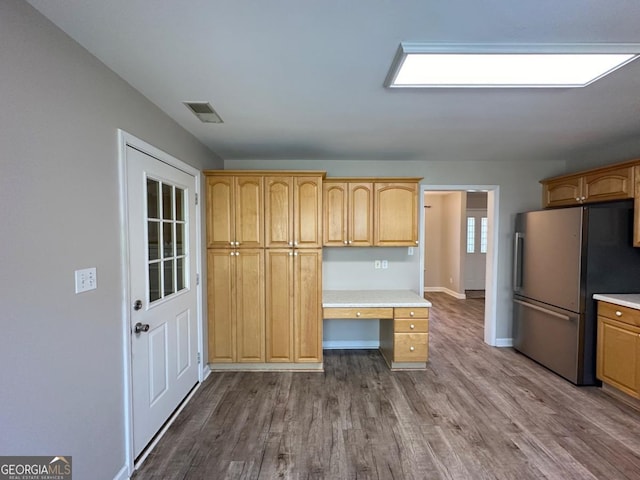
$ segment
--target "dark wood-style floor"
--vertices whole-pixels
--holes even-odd
[[[640,413],[593,387],[576,387],[509,348],[492,348],[483,343],[483,299],[458,300],[443,294],[431,293],[427,296],[433,303],[430,324],[430,360],[426,372],[390,372],[377,351],[349,350],[325,351],[325,373],[212,373],[137,472],[134,479],[421,479],[640,479]]]

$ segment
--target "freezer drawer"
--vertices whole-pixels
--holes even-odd
[[[516,297],[514,301],[514,348],[525,355],[574,383],[578,383],[579,374],[582,367],[579,354],[579,335],[581,318],[579,314],[525,299]]]

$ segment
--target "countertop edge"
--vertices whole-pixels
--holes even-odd
[[[638,310],[640,310],[640,294],[594,294],[593,297],[594,299]]]
[[[418,307],[428,308],[432,307],[431,302],[421,297],[411,290],[325,290],[323,293],[323,308],[388,308],[399,307],[420,308]],[[339,299],[333,298],[326,300],[324,298],[327,293],[329,297],[339,296]]]

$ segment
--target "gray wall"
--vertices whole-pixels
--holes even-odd
[[[305,160],[225,160],[225,169],[295,169],[326,170],[329,176],[410,176],[424,177],[421,183],[425,185],[445,185],[452,186],[475,185],[499,185],[499,190],[498,271],[497,286],[497,337],[507,339],[511,337],[511,250],[514,218],[517,212],[541,208],[541,188],[538,180],[564,170],[565,161],[529,162],[498,161],[488,162],[461,162],[453,160],[395,161],[357,161],[351,160],[322,162]],[[358,288],[362,285],[369,285],[377,276],[352,275],[352,262],[325,253],[325,288],[345,285],[344,281],[337,285],[334,279],[351,277],[350,288]],[[408,261],[412,265],[402,269],[390,268],[385,277],[385,284],[392,288],[399,286],[418,285],[421,273],[417,253]],[[359,261],[373,266],[373,259],[380,257],[376,249],[372,249],[366,254],[368,263],[358,256]],[[332,325],[332,333],[338,336],[339,332]],[[399,249],[406,254],[407,249]]]
[[[3,103],[0,112],[0,189],[2,237],[0,252],[1,361],[0,416],[0,455],[73,455],[74,478],[112,479],[125,464],[123,417],[123,341],[121,333],[121,281],[117,128],[123,129],[198,168],[222,168],[222,162],[171,119],[28,5],[18,0],[0,1],[0,97]],[[98,290],[74,295],[74,269],[97,266]]]

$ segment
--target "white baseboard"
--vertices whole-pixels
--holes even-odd
[[[128,470],[126,465],[122,467],[122,468],[116,475],[113,480],[127,480],[131,477],[128,476],[127,470]]]
[[[211,370],[208,364],[204,363],[202,367],[202,381],[203,383],[210,374],[211,372]]]
[[[498,347],[513,347],[513,338],[496,338],[496,342],[495,346]]]
[[[445,287],[425,287],[424,290],[425,293],[432,292],[440,292],[445,293],[455,298],[460,299],[466,299],[466,295],[463,293],[459,293],[449,289]]]
[[[365,341],[349,340],[345,341],[337,340],[329,340],[327,341],[323,341],[323,349],[331,350],[334,349],[377,349],[381,346],[379,340]]]

